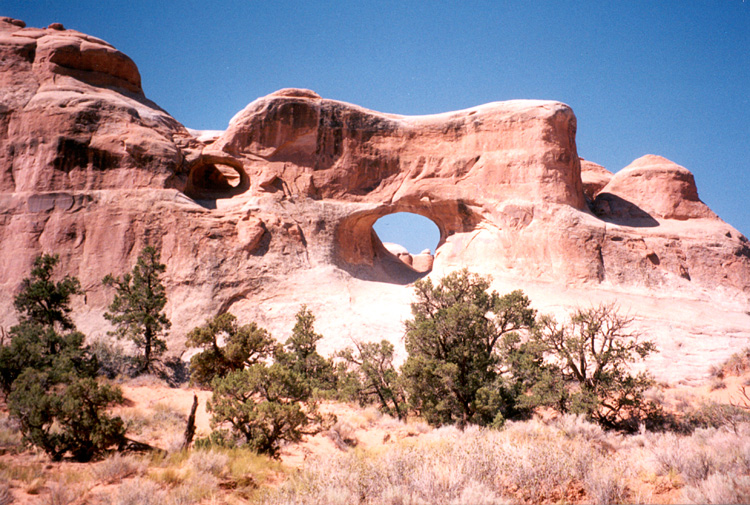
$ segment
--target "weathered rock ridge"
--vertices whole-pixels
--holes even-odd
[[[166,276],[174,348],[179,349],[188,329],[221,310],[231,310],[242,319],[256,319],[283,338],[300,303],[307,303],[318,313],[320,328],[329,332],[328,350],[346,343],[347,337],[400,339],[402,319],[408,315],[409,284],[431,268],[434,276],[462,266],[493,276],[499,288],[518,287],[528,290],[540,307],[555,311],[574,304],[616,299],[641,316],[642,327],[676,343],[693,337],[714,340],[713,356],[750,339],[750,319],[745,313],[750,293],[750,248],[747,239],[701,203],[692,173],[666,159],[648,154],[615,174],[578,156],[575,143],[576,119],[570,107],[558,102],[522,100],[492,103],[457,112],[413,117],[379,113],[319,96],[310,90],[286,89],[255,100],[233,118],[225,131],[212,134],[189,130],[144,96],[137,67],[129,58],[102,40],[54,24],[45,29],[28,28],[20,21],[0,17],[0,314],[3,327],[13,323],[12,298],[37,254],[59,252],[65,272],[80,277],[87,294],[78,301],[79,327],[98,337],[108,330],[102,315],[112,295],[100,285],[104,274],[129,271],[144,243],[157,245],[168,268]],[[371,227],[378,218],[396,212],[413,212],[433,220],[441,232],[436,255],[406,255],[383,245]],[[695,307],[714,307],[719,313],[700,328],[663,308],[666,295]]]

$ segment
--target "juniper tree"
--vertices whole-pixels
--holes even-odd
[[[82,370],[92,366],[83,351],[84,336],[75,330],[75,326],[70,318],[70,297],[82,293],[79,280],[68,275],[56,283],[52,279],[54,268],[59,262],[59,255],[44,254],[36,258],[29,277],[22,280],[20,292],[14,297],[14,306],[19,314],[19,323],[9,330],[9,344],[0,348],[0,387],[7,396],[13,383],[27,367],[39,369],[52,367],[54,361],[59,364],[54,367],[78,365]]]
[[[91,376],[71,374],[61,376],[59,370],[53,368],[43,369],[26,368],[16,381],[8,398],[9,413],[19,420],[22,435],[26,441],[42,449],[54,460],[60,460],[68,451],[78,461],[87,461],[111,447],[119,445],[123,440],[125,429],[123,421],[118,417],[109,416],[106,412],[107,407],[124,402],[119,388],[100,384]]]
[[[502,364],[499,346],[503,337],[517,331],[529,329],[534,323],[535,311],[530,308],[530,301],[520,290],[501,296],[489,290],[489,279],[464,270],[447,275],[435,286],[430,279],[416,281],[415,286],[416,302],[412,303],[412,319],[406,322],[405,343],[408,357],[402,368],[404,382],[412,405],[432,425],[458,423],[460,427],[470,423],[485,425],[501,423],[504,418],[517,413],[517,390],[508,386],[506,378],[502,373]]]
[[[314,389],[323,390],[332,390],[335,386],[334,368],[332,363],[317,352],[317,343],[324,337],[314,330],[315,315],[303,304],[295,316],[296,322],[290,337],[286,342],[284,348],[277,351],[275,355],[276,362],[299,374],[308,381]]]
[[[68,330],[74,329],[74,325],[69,315],[71,311],[70,296],[83,294],[79,280],[74,277],[66,276],[59,282],[51,281],[54,268],[59,262],[59,255],[44,254],[36,258],[30,276],[22,281],[21,290],[14,299],[14,305],[20,316],[21,323],[30,323],[53,329]]]
[[[212,427],[229,425],[234,433],[244,438],[248,445],[258,452],[277,457],[282,442],[298,442],[304,434],[313,434],[329,427],[334,418],[330,416],[324,416],[318,413],[316,404],[312,398],[312,390],[308,381],[298,373],[278,363],[269,366],[259,363],[244,369],[233,371],[223,377],[218,377],[212,382],[213,394],[207,405],[207,410],[212,413]]]
[[[222,313],[206,321],[204,325],[194,328],[187,336],[187,347],[199,347],[204,350],[191,358],[191,381],[203,387],[209,387],[214,378],[225,376],[230,372],[254,365],[271,357],[277,348],[277,344],[266,330],[252,323],[240,327],[235,316],[229,313]],[[220,339],[224,341],[220,346]]]
[[[354,348],[346,348],[338,354],[351,369],[347,371],[356,378],[356,393],[361,401],[379,403],[381,411],[389,415],[394,415],[401,419],[407,417],[405,395],[400,383],[399,375],[393,364],[394,354],[394,346],[385,339],[378,343],[374,342],[361,343],[354,341]]]
[[[10,414],[18,420],[22,435],[26,441],[41,448],[54,459],[59,459],[69,452],[77,459],[84,461],[120,442],[124,434],[124,426],[120,418],[107,416],[105,408],[123,400],[119,389],[99,384],[95,379],[97,362],[84,344],[84,335],[76,330],[70,316],[70,296],[82,293],[78,279],[68,276],[57,282],[52,281],[53,271],[59,260],[57,256],[43,255],[36,259],[30,277],[23,280],[21,292],[15,297],[14,304],[19,313],[20,323],[10,329],[10,345],[0,348],[0,375]]]
[[[631,366],[656,350],[654,342],[640,340],[639,335],[630,330],[631,319],[619,315],[613,305],[600,305],[592,308],[575,310],[567,323],[559,323],[553,318],[546,316],[541,318],[532,340],[537,352],[545,361],[549,370],[556,371],[546,377],[556,379],[549,382],[539,381],[535,392],[537,404],[551,406],[562,412],[582,413],[607,428],[634,429],[649,408],[644,396],[645,392],[654,382],[646,372],[632,373]]]
[[[146,372],[154,359],[158,358],[166,349],[166,343],[162,336],[172,325],[163,310],[167,302],[166,290],[160,278],[161,274],[166,270],[166,266],[160,262],[160,255],[154,247],[146,246],[141,252],[131,273],[126,273],[122,277],[106,276],[103,280],[104,286],[113,286],[116,290],[115,296],[104,316],[117,328],[111,333],[120,338],[128,338],[144,353],[140,373]]]

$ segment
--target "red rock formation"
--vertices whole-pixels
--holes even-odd
[[[57,26],[46,29],[24,28],[5,17],[0,23],[0,87],[3,91],[3,113],[0,119],[0,191],[12,193],[150,187],[164,187],[167,181],[181,166],[184,155],[175,140],[181,136],[184,145],[191,141],[183,126],[143,96],[138,69],[131,59],[102,40]]]
[[[388,115],[332,100],[325,100],[309,90],[282,90],[250,104],[232,120],[227,131],[210,148],[211,153],[219,151],[241,160],[253,184],[253,191],[275,191],[274,178],[280,179],[288,196],[361,201],[417,202],[422,199],[474,202],[479,200],[516,198],[557,203],[582,208],[580,170],[574,141],[576,122],[570,107],[555,102],[521,101],[494,103],[459,112],[419,117]],[[455,179],[457,184],[445,185],[445,179]]]
[[[717,217],[699,198],[693,175],[686,169],[660,156],[646,155],[636,160],[613,176],[606,186],[600,189],[599,195],[614,195],[636,206],[651,217],[656,218],[684,220],[694,218],[716,219]]]
[[[174,341],[178,346],[188,329],[221,310],[230,309],[243,319],[255,319],[272,328],[285,328],[302,301],[320,310],[320,321],[342,338],[370,327],[381,336],[399,337],[410,290],[406,285],[431,267],[437,275],[464,266],[530,290],[536,282],[567,289],[631,291],[644,289],[651,297],[666,289],[695,301],[720,296],[727,300],[746,300],[750,292],[750,250],[747,240],[700,202],[691,173],[661,157],[645,156],[615,175],[590,162],[579,160],[575,144],[576,120],[569,106],[556,102],[523,100],[493,103],[451,113],[414,117],[379,113],[317,96],[313,91],[286,89],[256,100],[235,116],[225,132],[206,134],[188,130],[143,95],[138,69],[129,58],[101,40],[55,25],[45,29],[25,28],[22,22],[2,17],[0,23],[0,314],[4,327],[13,322],[12,298],[37,253],[60,252],[66,272],[80,277],[88,295],[78,302],[79,326],[91,333],[103,334],[107,327],[101,316],[111,296],[100,284],[104,274],[128,271],[144,243],[157,245],[167,266],[167,282]],[[380,216],[405,210],[433,219],[442,235],[435,255],[410,256],[413,269],[387,251],[371,227]],[[376,298],[383,312],[369,300],[372,292],[390,293]],[[356,311],[356,325],[342,315]]]
[[[585,195],[589,202],[593,202],[596,196],[609,182],[614,177],[612,173],[602,166],[582,158],[580,159],[581,167],[581,174],[583,189]]]

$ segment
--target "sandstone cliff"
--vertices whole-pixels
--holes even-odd
[[[522,100],[492,103],[457,112],[415,117],[384,114],[318,96],[310,90],[285,89],[254,101],[232,119],[226,131],[210,134],[189,130],[144,96],[137,67],[128,57],[103,41],[55,24],[45,29],[25,28],[21,21],[2,18],[0,22],[0,315],[4,327],[13,323],[12,298],[39,253],[59,252],[66,272],[79,277],[87,294],[77,301],[78,325],[90,335],[103,336],[108,328],[102,316],[111,296],[99,282],[105,274],[129,271],[144,243],[158,247],[166,264],[173,349],[180,350],[187,330],[219,311],[230,310],[244,320],[255,319],[283,340],[300,303],[307,303],[318,314],[320,331],[328,336],[323,351],[346,345],[348,338],[375,339],[387,337],[398,344],[411,293],[408,285],[431,266],[435,277],[460,266],[493,276],[498,289],[525,288],[539,309],[559,312],[574,304],[617,300],[664,349],[654,363],[680,361],[673,376],[696,376],[706,371],[705,359],[718,359],[750,340],[750,248],[747,239],[702,204],[691,172],[665,159],[648,154],[615,174],[578,156],[575,143],[576,119],[570,107],[558,102]],[[409,265],[381,243],[371,226],[383,215],[404,211],[420,214],[436,222],[441,238],[435,256]]]

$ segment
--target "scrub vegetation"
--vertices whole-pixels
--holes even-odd
[[[725,387],[710,389],[709,396],[733,391],[730,401],[680,397],[644,373],[632,373],[633,365],[656,350],[653,343],[630,330],[630,321],[609,304],[577,309],[561,321],[537,312],[521,290],[502,295],[490,290],[490,279],[461,270],[436,281],[416,281],[411,319],[405,323],[406,361],[397,367],[391,342],[359,342],[327,358],[318,353],[314,313],[300,306],[291,335],[282,345],[254,322],[240,322],[232,313],[219,314],[189,332],[186,344],[195,349],[182,387],[204,395],[203,412],[210,420],[194,441],[187,414],[167,401],[175,392],[145,403],[126,402],[121,387],[169,390],[182,380],[165,356],[169,320],[163,311],[166,301],[157,251],[146,247],[131,273],[103,281],[117,290],[107,317],[115,326],[114,335],[131,339],[136,353],[129,356],[122,347],[101,341],[88,345],[71,318],[71,298],[83,294],[77,278],[56,276],[57,256],[39,256],[15,299],[19,322],[3,335],[0,351],[0,455],[0,505],[34,499],[40,503],[192,504],[207,503],[322,504],[487,503],[747,503],[750,499],[750,400],[746,392],[749,353],[742,351],[711,372]]]

